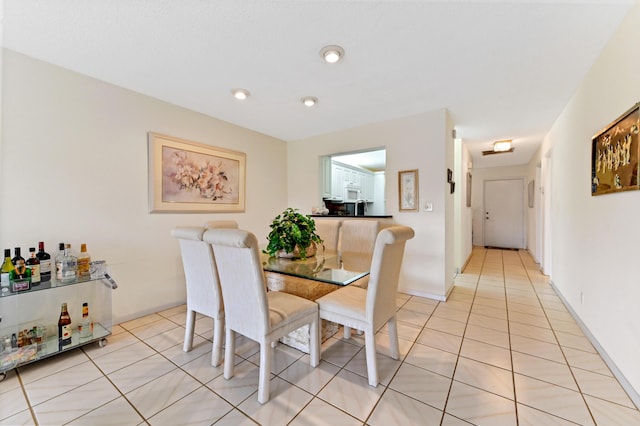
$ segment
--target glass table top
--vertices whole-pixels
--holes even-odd
[[[342,286],[350,284],[359,279],[368,275],[371,261],[371,255],[362,253],[325,251],[319,250],[316,255],[305,259],[291,259],[271,257],[267,254],[261,253],[262,266],[265,271],[279,273]]]

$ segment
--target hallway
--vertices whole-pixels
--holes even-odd
[[[222,378],[223,367],[211,368],[212,319],[199,316],[192,352],[182,352],[186,305],[155,313],[115,326],[107,347],[88,346],[12,371],[0,386],[0,425],[32,424],[49,425],[140,425],[212,424],[225,425],[439,425],[640,425],[640,413],[583,334],[527,252],[475,248],[466,270],[457,277],[455,289],[446,303],[399,293],[397,299],[401,360],[388,358],[388,340],[385,327],[378,332],[378,365],[381,382],[377,388],[368,387],[362,336],[344,341],[340,333],[324,342],[321,366],[310,369],[307,355],[281,344],[276,348],[272,373],[272,399],[265,405],[257,403],[258,345],[241,337],[237,340],[236,376],[229,381]]]

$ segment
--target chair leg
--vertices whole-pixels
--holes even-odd
[[[222,344],[224,328],[224,317],[219,319],[214,319],[214,332],[212,350],[212,357],[211,362],[212,366],[216,367],[220,365],[221,361],[222,351]]]
[[[373,327],[369,327],[364,331],[365,337],[365,349],[367,368],[368,377],[368,381],[370,386],[377,387],[379,382],[377,369],[376,350],[375,335]]]
[[[320,349],[321,345],[320,341],[319,322],[320,320],[317,318],[310,324],[309,329],[310,334],[309,337],[310,365],[315,368],[319,364],[320,360]]]
[[[233,377],[234,373],[234,364],[235,342],[235,332],[227,327],[226,332],[226,344],[225,348],[224,371],[224,378],[229,379]]]
[[[351,328],[346,326],[343,326],[343,335],[344,339],[350,339],[351,337]]]
[[[397,320],[395,315],[389,319],[388,324],[388,332],[389,336],[390,348],[391,357],[395,360],[399,360],[399,344],[397,328]]]
[[[260,367],[259,376],[258,399],[259,403],[264,404],[270,399],[270,379],[273,350],[270,342],[262,342],[260,345]]]
[[[183,351],[188,352],[192,350],[193,341],[195,324],[196,312],[187,308],[187,312],[185,328],[185,334],[183,347]]]

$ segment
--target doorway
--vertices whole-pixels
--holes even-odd
[[[494,247],[520,249],[524,248],[524,178],[515,178],[513,179],[490,180],[484,181],[484,247]]]

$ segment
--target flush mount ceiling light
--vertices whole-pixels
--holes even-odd
[[[493,149],[486,151],[481,151],[483,156],[487,155],[498,154],[513,152],[514,148],[511,146],[512,140],[501,140],[499,141],[495,141],[493,145]]]
[[[236,88],[231,90],[232,95],[237,99],[240,100],[244,100],[250,96],[250,93],[245,89],[240,88]]]
[[[502,152],[509,151],[511,148],[511,144],[512,140],[500,140],[502,141],[498,141],[494,142],[493,150],[496,152]]]
[[[331,63],[335,63],[339,61],[344,57],[345,53],[344,49],[342,47],[335,45],[324,46],[320,51],[320,55],[326,62]]]
[[[306,97],[301,98],[301,102],[306,106],[308,107],[312,107],[318,103],[318,99],[316,97],[308,96]]]

